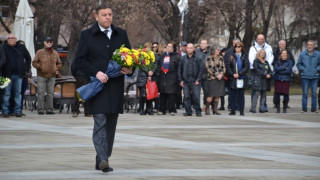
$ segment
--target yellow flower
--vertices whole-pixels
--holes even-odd
[[[126,65],[131,66],[132,66],[133,61],[132,57],[128,55],[127,57],[126,55]]]
[[[138,50],[134,49],[132,49],[132,54],[133,52],[134,56],[138,58],[140,53]]]
[[[144,57],[145,60],[149,60],[150,58],[150,56],[145,52],[141,52],[141,53]]]
[[[154,62],[155,62],[155,56],[153,51],[149,51],[149,56],[151,57],[151,61]]]
[[[145,60],[147,66],[148,64],[149,66],[150,62],[149,60]]]
[[[122,47],[121,49],[120,47],[120,52],[123,53],[124,52],[125,53],[129,53],[130,49],[126,48],[127,47]]]

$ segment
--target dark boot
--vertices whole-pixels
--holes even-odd
[[[218,103],[218,101],[214,101],[213,114],[220,115],[222,114],[220,113],[219,113],[217,109]]]
[[[229,114],[230,115],[236,115],[235,109],[234,111],[233,108]]]
[[[283,113],[287,113],[288,104],[288,100],[284,100],[283,103]]]
[[[152,101],[147,101],[146,104],[147,108],[146,106],[146,113],[150,115],[154,115],[153,110]]]
[[[145,115],[144,108],[145,98],[144,97],[140,97],[139,100],[139,114],[141,115]]]
[[[207,102],[205,108],[205,115],[210,115],[210,106],[211,102]]]
[[[276,110],[277,108],[277,113],[280,113],[280,100],[275,100]]]

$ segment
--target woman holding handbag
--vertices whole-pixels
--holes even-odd
[[[231,107],[231,111],[228,115],[235,115],[236,113],[236,105],[239,105],[240,115],[244,116],[244,109],[245,99],[244,94],[247,83],[247,77],[246,75],[248,71],[250,66],[247,54],[245,53],[244,46],[242,42],[236,42],[234,48],[234,52],[230,57],[230,59],[226,61],[226,65],[227,71],[229,75],[229,88],[231,96],[231,102],[230,100]]]
[[[151,115],[155,114],[153,112],[152,100],[153,99],[149,100],[146,99],[147,95],[146,90],[146,86],[147,82],[151,80],[151,76],[153,75],[155,70],[154,69],[148,70],[150,69],[139,69],[138,72],[136,85],[138,89],[139,93],[139,114],[142,115],[148,114]],[[149,42],[148,42],[144,44],[144,48],[148,49],[146,50],[151,50],[152,46],[153,45]],[[144,108],[144,104],[146,104],[146,111]]]

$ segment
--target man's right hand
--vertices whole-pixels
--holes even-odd
[[[181,81],[180,85],[183,89],[183,81]]]
[[[101,81],[99,82],[106,83],[108,80],[108,76],[104,73],[100,71],[96,74],[96,78],[99,80]]]

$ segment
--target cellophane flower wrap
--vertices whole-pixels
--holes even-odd
[[[8,78],[0,76],[0,89],[3,89],[7,87],[11,82],[12,81]]]
[[[141,68],[145,70],[147,70],[155,67],[154,63],[155,61],[155,56],[153,52],[153,51],[141,48],[139,49],[132,49],[126,48],[123,44],[118,50],[117,48],[113,54],[111,62],[110,60],[108,66],[106,73],[109,78],[115,78],[121,75],[120,71],[122,67],[133,68],[131,69]],[[102,90],[104,84],[100,82],[101,81],[94,77],[90,77],[91,81],[91,82],[86,85],[82,86],[76,90],[76,93],[79,100],[83,102],[88,100],[93,97],[97,94]]]

